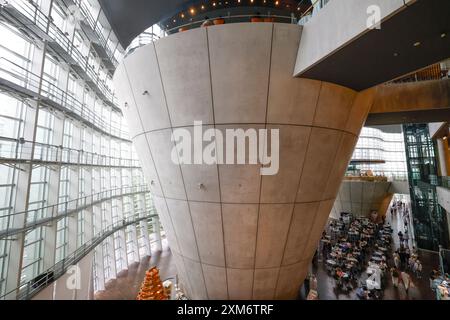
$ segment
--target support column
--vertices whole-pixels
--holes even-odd
[[[94,215],[92,205],[85,210],[84,230],[84,234],[85,232],[84,238],[86,242],[91,240],[94,235],[93,232]],[[93,182],[92,178],[93,176],[92,171],[93,171],[92,167],[83,167],[84,175],[84,196],[88,196],[93,194]],[[88,129],[84,129],[85,133],[85,139],[83,147],[83,150],[87,152],[92,153],[92,132]]]
[[[438,159],[439,167],[441,174],[441,176],[448,176],[447,165],[446,156],[443,139],[440,138],[436,139],[436,140],[438,152]]]
[[[443,142],[444,156],[446,169],[447,175],[448,177],[448,173],[450,172],[450,154],[448,138],[446,137],[445,136],[442,140]]]
[[[80,165],[74,165],[69,167],[70,172],[69,191],[69,201],[71,201],[71,206],[70,205],[69,210],[77,210],[69,216],[67,221],[68,227],[68,235],[67,239],[68,243],[68,250],[67,254],[73,253],[77,248],[78,224],[78,217],[81,213],[81,211],[78,211],[78,207],[81,205],[78,200],[79,198]],[[81,150],[82,132],[81,128],[74,123],[72,135],[72,149],[77,150]],[[80,160],[81,152],[77,152],[72,154],[78,158],[72,160],[76,160],[79,164]],[[78,201],[72,201],[73,200],[77,200]]]
[[[57,220],[52,220],[46,227],[44,239],[44,244],[43,269],[46,270],[55,264],[57,233]],[[59,193],[61,169],[61,165],[50,166],[50,171],[48,183],[48,203],[51,205],[57,205],[59,201]],[[66,119],[54,116],[53,140],[53,144],[59,146],[63,144],[64,126]],[[53,212],[49,212],[48,215],[55,216],[58,214],[58,206],[55,206]],[[62,160],[61,148],[58,151],[58,161]]]
[[[7,272],[7,276],[5,288],[5,292],[12,292],[6,296],[6,299],[15,299],[18,292],[14,291],[20,284],[24,249],[25,233],[18,234],[15,240],[10,242],[8,261],[6,266]],[[38,101],[30,101],[26,107],[26,111],[23,123],[23,134],[22,138],[27,142],[21,145],[22,150],[21,159],[31,160],[33,156],[39,113],[40,102]],[[30,193],[30,187],[33,165],[32,161],[28,164],[19,165],[18,176],[16,188],[16,197],[14,201],[14,212],[24,212],[28,210]],[[39,43],[35,48],[34,54],[31,60],[32,62],[30,70],[33,73],[38,74],[42,77],[44,69],[46,48],[46,44]],[[14,216],[10,224],[13,228],[24,228],[27,218],[26,214]],[[50,12],[52,0],[46,0],[42,5],[42,10],[46,13]]]

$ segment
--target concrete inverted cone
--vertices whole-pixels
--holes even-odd
[[[358,92],[335,84],[293,77],[302,28],[296,25],[264,23],[239,23],[197,29],[169,36],[137,50],[128,56],[116,71],[114,82],[121,106],[152,192],[154,202],[168,238],[182,285],[190,299],[295,299],[331,210],[360,131],[373,101],[373,90]],[[181,128],[194,132],[194,121],[202,121],[203,131],[213,128],[223,132],[227,129],[279,129],[279,172],[275,175],[260,175],[261,164],[176,164],[170,159],[174,144],[171,138],[174,129]]]

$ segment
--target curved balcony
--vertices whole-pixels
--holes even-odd
[[[0,142],[4,142],[0,151],[0,164],[5,164],[26,163],[31,162],[37,165],[50,165],[73,166],[105,167],[112,168],[142,168],[138,159],[126,159],[117,157],[107,156],[87,151],[70,148],[66,148],[61,146],[46,144],[36,142],[33,154],[32,151],[32,141],[28,141],[19,139],[13,139],[0,137]]]
[[[69,267],[75,265],[89,253],[93,250],[107,238],[116,232],[126,227],[157,216],[157,215],[153,208],[151,211],[138,214],[135,215],[116,222],[104,229],[87,242],[53,266],[45,271],[38,277],[23,284],[19,287],[7,293],[0,297],[0,300],[15,298],[19,300],[25,300],[30,299],[57,279],[66,273]]]
[[[113,73],[118,64],[118,62],[115,58],[113,53],[107,44],[108,44],[108,40],[104,36],[97,20],[92,16],[90,11],[85,2],[86,1],[78,0],[76,2],[81,12],[85,18],[85,21],[81,21],[81,28],[89,27],[91,32],[95,35],[97,39],[93,43],[96,51],[103,56],[108,58],[110,62],[106,65],[108,69]]]
[[[104,191],[94,194],[62,203],[25,211],[8,214],[0,216],[0,239],[19,234],[40,226],[45,226],[51,222],[74,214],[100,203],[116,198],[135,195],[149,192],[148,185],[141,185],[139,186],[123,187]],[[15,224],[18,221],[25,221],[23,227],[16,227]]]
[[[148,44],[170,35],[198,28],[226,24],[247,22],[258,23],[272,23],[276,22],[278,23],[297,24],[297,19],[291,16],[273,15],[228,15],[226,16],[221,16],[216,18],[212,18],[205,23],[205,20],[197,20],[172,28],[163,30],[159,35],[146,31],[133,40],[129,47],[125,50],[125,57],[126,57],[137,49]]]
[[[119,128],[117,128],[106,122],[86,105],[78,100],[71,94],[59,88],[54,84],[44,79],[40,83],[40,76],[35,74],[3,57],[0,57],[0,87],[5,88],[8,92],[12,92],[21,97],[25,97],[34,99],[38,99],[41,104],[47,107],[58,110],[94,129],[113,138],[129,142],[129,138],[128,133],[123,131]]]

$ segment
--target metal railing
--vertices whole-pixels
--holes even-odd
[[[51,222],[71,215],[95,205],[106,201],[115,198],[130,196],[138,194],[148,193],[150,191],[147,185],[140,185],[138,186],[128,186],[104,191],[76,199],[56,204],[20,212],[17,212],[0,215],[0,239],[15,235],[30,230],[39,226],[43,226]],[[18,222],[23,222],[22,226],[17,226]]]
[[[148,44],[158,40],[159,39],[182,31],[186,31],[191,29],[200,28],[204,22],[204,20],[197,20],[169,29],[162,30],[163,32],[159,35],[153,34],[150,32],[146,31],[134,39],[130,45],[125,52],[125,57],[130,54],[137,49]],[[209,19],[212,23],[216,20],[224,20],[226,24],[235,23],[250,22],[252,18],[259,18],[263,20],[266,18],[271,19],[270,22],[277,22],[293,24],[297,24],[297,19],[293,16],[267,15],[230,15],[232,14]]]
[[[304,25],[323,8],[331,1],[329,0],[302,0],[299,4],[298,6],[304,5],[307,1],[311,1],[312,3],[302,14],[299,20],[298,24],[300,25]]]
[[[136,214],[130,217],[125,218],[112,224],[105,229],[104,229],[87,242],[53,266],[43,272],[37,277],[27,282],[22,284],[17,288],[6,293],[0,297],[0,300],[11,299],[25,300],[30,299],[57,279],[66,273],[69,267],[76,265],[80,261],[107,238],[116,232],[126,227],[157,216],[155,209],[153,207],[150,211]]]
[[[450,177],[446,176],[429,175],[429,181],[431,185],[445,188],[450,189]]]
[[[104,49],[112,63],[116,68],[118,64],[118,62],[115,58],[113,53],[110,49],[101,29],[99,22],[95,20],[92,16],[90,11],[85,1],[81,0],[77,0],[76,3],[91,28],[99,39],[99,42]]]
[[[295,16],[265,15],[233,15],[229,14],[215,18],[211,18],[211,21],[222,19],[227,23],[251,22],[251,18],[259,18],[263,19],[268,18],[270,22],[277,22],[304,25],[316,14],[324,7],[328,4],[330,0],[313,0],[311,5],[305,1],[311,1],[309,0],[302,0],[298,5],[299,9],[302,6],[306,8],[301,14],[299,18]],[[125,51],[125,57],[138,48],[153,42],[168,35],[176,33],[182,30],[185,31],[190,29],[199,28],[204,22],[204,20],[196,20],[185,24],[177,26],[178,27],[163,30],[162,35],[156,35],[146,31],[134,39],[130,45]]]
[[[128,159],[103,155],[91,152],[60,146],[36,142],[33,154],[32,141],[13,139],[0,137],[0,163],[32,162],[38,164],[74,165],[85,166],[112,167],[115,168],[140,168],[140,162],[136,159]]]
[[[0,57],[0,77],[32,92],[37,96],[40,90],[40,95],[41,101],[45,103],[47,99],[55,103],[66,110],[63,111],[69,111],[78,116],[83,120],[99,131],[118,139],[129,141],[129,136],[127,132],[115,127],[111,124],[106,122],[86,105],[78,100],[68,92],[61,89],[56,85],[45,79],[40,79],[40,76],[29,71],[25,68],[3,57]],[[42,80],[42,86],[39,85]]]
[[[98,87],[99,91],[119,110],[120,110],[116,103],[116,99],[111,90],[107,86],[104,80],[100,78],[100,74],[91,67],[88,62],[88,57],[83,55],[68,37],[66,33],[62,32],[39,8],[37,5],[30,1],[22,0],[10,0],[3,6],[7,10],[9,5],[18,11],[29,20],[31,25],[38,27],[41,31],[45,33],[61,47],[68,55],[72,57],[79,66],[88,76],[93,84]],[[24,26],[28,26],[25,23]]]

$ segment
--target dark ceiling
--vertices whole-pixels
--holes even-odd
[[[174,16],[178,16],[180,24],[183,19],[180,19],[179,13],[187,12],[184,22],[188,23],[191,18],[202,19],[206,13],[211,17],[210,12],[214,10],[222,10],[227,7],[230,10],[246,7],[250,10],[257,6],[271,7],[291,11],[296,10],[299,5],[303,8],[308,8],[311,4],[311,0],[280,0],[278,6],[274,6],[275,0],[253,0],[253,4],[250,0],[216,0],[205,1],[207,0],[99,0],[101,6],[105,14],[118,38],[123,48],[128,47],[132,40],[148,28],[157,23],[162,23],[166,28],[166,22],[173,21]],[[190,8],[195,8],[196,18],[189,14]],[[201,5],[205,7],[201,11]],[[172,24],[169,28],[173,27]]]

